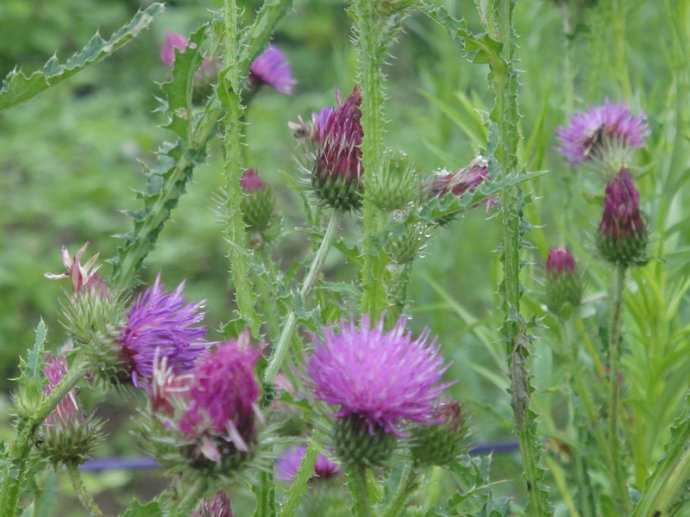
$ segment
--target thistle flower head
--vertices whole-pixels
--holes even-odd
[[[306,454],[306,446],[302,445],[284,452],[277,460],[276,467],[276,479],[289,483],[292,482],[297,473]],[[322,454],[318,454],[317,459],[314,465],[314,475],[309,481],[325,480],[342,474],[337,464],[331,461]]]
[[[219,490],[212,497],[203,499],[197,504],[192,513],[192,517],[233,517],[229,498],[223,490]]]
[[[319,200],[330,207],[347,211],[361,206],[361,184],[362,168],[360,147],[363,135],[360,106],[362,99],[359,89],[356,85],[351,94],[343,104],[338,91],[338,107],[329,113],[323,110],[316,119],[317,128],[313,137],[321,143],[316,157],[311,179],[312,187]],[[320,124],[324,124],[322,132]]]
[[[204,339],[207,327],[198,325],[206,314],[200,310],[204,307],[204,302],[186,304],[183,292],[184,280],[173,293],[165,291],[159,275],[152,286],[139,296],[129,311],[127,321],[121,332],[122,355],[131,373],[134,384],[138,387],[140,378],[150,379],[153,374],[155,357],[167,357],[167,363],[174,372],[183,372],[191,370],[195,359],[205,351],[210,344]]]
[[[598,228],[597,244],[604,258],[610,262],[627,266],[643,262],[648,239],[648,232],[639,207],[639,193],[636,188],[632,177],[626,169],[622,168],[607,184],[605,191],[603,215]]]
[[[557,314],[563,317],[569,316],[572,310],[580,305],[582,294],[581,282],[573,255],[568,248],[554,248],[549,250],[546,262],[546,302],[549,308]]]
[[[292,76],[290,65],[281,51],[271,43],[266,50],[255,59],[250,68],[249,82],[256,87],[262,84],[268,84],[278,91],[285,94],[292,94],[296,81]]]
[[[241,209],[244,222],[250,232],[255,232],[260,236],[259,245],[261,240],[269,241],[277,235],[276,229],[279,225],[279,219],[274,218],[275,201],[272,190],[260,179],[257,173],[254,169],[250,169],[245,172],[240,181],[240,186],[245,194],[241,201]]]
[[[245,172],[240,180],[240,186],[244,193],[247,194],[255,191],[262,190],[265,186],[264,182],[260,179],[255,169],[251,168]]]
[[[402,435],[401,428],[404,421],[427,423],[433,421],[433,413],[436,399],[447,385],[439,384],[441,376],[446,368],[434,339],[429,343],[429,331],[425,329],[417,339],[413,339],[411,332],[405,330],[405,321],[400,319],[392,330],[385,332],[382,320],[371,329],[368,317],[364,316],[359,329],[352,320],[348,323],[342,320],[340,333],[331,328],[324,328],[324,338],[322,342],[316,341],[313,355],[309,359],[305,369],[306,374],[305,381],[315,398],[340,408],[334,415],[337,419],[356,414],[372,436],[378,429],[397,435]]]
[[[109,293],[106,284],[97,274],[100,264],[96,264],[100,253],[98,253],[90,258],[87,262],[82,265],[80,261],[89,243],[85,243],[77,252],[74,257],[70,257],[68,250],[63,246],[61,256],[66,272],[59,274],[45,273],[44,277],[54,280],[69,278],[74,293],[81,293],[87,290],[91,291],[104,298],[109,297]]]
[[[610,103],[606,98],[605,105],[591,107],[589,110],[576,113],[570,117],[569,125],[558,127],[557,134],[560,144],[558,150],[568,161],[571,166],[576,166],[586,161],[596,158],[601,159],[606,158],[606,154],[614,148],[619,148],[623,151],[641,147],[649,132],[644,114],[633,115],[627,107],[623,105]]]
[[[70,425],[76,421],[83,422],[85,419],[77,398],[77,393],[75,389],[71,389],[68,393],[58,404],[45,420],[46,425],[52,427]],[[49,395],[67,373],[67,361],[65,357],[47,354],[44,359],[43,373],[48,382],[44,387],[44,394]]]
[[[167,30],[165,44],[160,47],[160,57],[164,64],[169,68],[173,68],[175,57],[175,49],[178,49],[180,52],[184,52],[188,44],[188,39],[181,35]]]
[[[188,407],[180,419],[179,427],[182,432],[202,440],[202,452],[209,460],[218,461],[225,451],[223,449],[231,444],[237,451],[248,452],[256,436],[255,417],[262,418],[257,403],[259,387],[253,371],[261,351],[250,346],[248,333],[243,333],[237,341],[231,340],[218,346],[215,351],[207,353],[198,360],[195,366],[188,396]]]

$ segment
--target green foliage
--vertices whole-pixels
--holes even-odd
[[[16,69],[5,77],[0,88],[0,111],[16,105],[29,99],[44,90],[72,76],[83,69],[104,59],[133,39],[153,22],[163,10],[163,4],[155,3],[140,12],[129,22],[107,40],[103,40],[99,34],[95,35],[83,49],[66,60],[64,64],[60,63],[56,56],[47,61],[41,70],[33,72],[29,77]]]

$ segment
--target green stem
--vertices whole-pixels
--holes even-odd
[[[340,217],[338,210],[333,210],[325,233],[319,248],[313,260],[310,268],[304,280],[299,294],[302,302],[308,297],[314,286],[327,255],[336,232]],[[268,383],[272,382],[279,370],[284,360],[287,353],[292,334],[295,329],[297,318],[294,310],[289,313],[277,343],[273,351],[264,374],[264,381]]]
[[[366,467],[362,466],[358,466],[351,469],[348,476],[348,486],[351,492],[353,499],[353,509],[355,517],[372,517],[368,493],[366,474]]]
[[[381,515],[381,517],[395,517],[403,514],[403,509],[411,494],[416,489],[419,479],[419,474],[418,470],[407,465],[406,465],[395,493],[392,498],[388,506]]]
[[[93,517],[104,517],[104,514],[94,499],[84,486],[82,479],[78,470],[78,466],[74,463],[65,464],[71,482],[78,500],[89,513]]]
[[[674,434],[672,441],[668,447],[666,456],[661,461],[647,482],[641,498],[633,510],[632,517],[639,517],[656,516],[665,517],[670,514],[670,510],[673,503],[681,494],[686,485],[690,480],[690,415],[686,415],[685,419]]]
[[[613,295],[613,312],[609,336],[610,399],[609,412],[609,442],[613,463],[613,471],[614,483],[618,503],[626,514],[630,514],[631,506],[620,454],[620,439],[618,431],[618,421],[620,409],[620,384],[619,380],[620,364],[619,336],[621,311],[626,269],[627,267],[619,264],[616,268],[616,276]]]
[[[381,173],[381,164],[384,151],[383,138],[385,127],[382,110],[384,103],[384,75],[382,71],[385,59],[385,46],[382,41],[383,24],[376,10],[377,2],[369,0],[353,0],[352,5],[356,26],[358,57],[358,81],[362,93],[361,122],[364,136],[361,144],[364,191],[370,185],[374,184]],[[385,266],[377,238],[381,231],[380,218],[380,209],[366,196],[363,201],[363,214],[362,218],[364,230],[361,279],[363,292],[361,303],[361,312],[370,316],[374,320],[378,319],[386,306],[386,296],[384,278]]]
[[[240,315],[249,327],[253,337],[258,337],[261,323],[255,308],[256,301],[248,274],[249,268],[246,250],[244,246],[245,227],[240,207],[243,194],[239,184],[243,171],[243,126],[242,122],[244,108],[240,99],[242,72],[239,65],[239,32],[238,23],[239,11],[236,0],[225,0],[224,7],[225,37],[225,62],[226,68],[219,77],[221,99],[227,110],[224,119],[225,164],[226,218],[225,237],[228,243],[228,257],[230,262],[232,279],[235,290],[236,301]]]
[[[80,363],[68,372],[53,390],[48,397],[44,399],[34,416],[24,418],[18,426],[19,430],[17,437],[10,449],[4,476],[4,480],[0,494],[0,517],[13,517],[16,513],[19,497],[22,491],[25,479],[29,454],[34,444],[35,434],[41,424],[67,394],[84,376],[87,370],[87,363]]]

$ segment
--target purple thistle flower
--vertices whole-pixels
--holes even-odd
[[[611,262],[629,265],[640,262],[642,259],[646,248],[648,237],[647,229],[639,209],[639,193],[634,184],[633,179],[627,169],[623,168],[606,184],[603,215],[598,228],[597,243],[604,257]]]
[[[77,398],[77,391],[73,388],[63,398],[45,420],[45,424],[49,427],[67,427],[86,421]],[[58,357],[49,353],[45,355],[43,371],[48,383],[44,388],[44,392],[46,396],[50,394],[67,373],[68,369],[67,361],[65,357]]]
[[[291,483],[296,475],[306,454],[307,446],[301,445],[297,447],[289,450],[283,454],[277,459],[276,468],[276,479],[286,482]],[[331,461],[322,454],[318,454],[317,459],[314,465],[314,475],[309,481],[323,480],[342,475],[338,465]]]
[[[546,303],[551,310],[563,317],[568,317],[573,309],[580,305],[582,294],[582,285],[578,274],[574,257],[568,248],[554,248],[549,251],[546,263]]]
[[[586,111],[578,112],[571,116],[568,126],[562,126],[557,129],[557,135],[561,145],[557,150],[566,158],[571,166],[576,166],[595,157],[600,157],[603,152],[613,145],[629,149],[640,148],[649,133],[644,114],[633,115],[625,105],[611,104],[607,98],[604,105],[592,107]]]
[[[269,85],[278,91],[285,94],[292,94],[296,81],[292,76],[290,65],[281,51],[271,43],[266,50],[254,60],[250,68],[249,80],[251,84],[257,87],[264,83]]]
[[[305,369],[307,386],[318,400],[341,407],[333,416],[341,418],[353,415],[365,422],[371,436],[379,428],[388,433],[403,435],[400,429],[403,419],[421,423],[430,423],[434,421],[433,413],[439,395],[448,384],[438,384],[442,374],[449,366],[444,366],[435,338],[428,344],[430,331],[426,328],[415,341],[410,331],[405,331],[405,319],[400,319],[392,330],[385,332],[382,320],[370,330],[370,319],[363,315],[361,328],[357,328],[353,320],[348,324],[342,320],[340,333],[336,333],[332,328],[324,328],[324,342],[316,341],[314,351]]]
[[[226,493],[222,490],[218,490],[212,497],[203,499],[198,503],[192,513],[192,517],[233,517],[230,501]]]
[[[217,349],[202,356],[196,363],[193,374],[193,380],[189,389],[189,405],[180,421],[179,427],[183,433],[207,439],[202,453],[210,459],[217,462],[222,454],[210,438],[217,437],[232,443],[237,451],[247,452],[256,437],[255,416],[262,417],[256,402],[259,392],[259,387],[253,371],[261,351],[250,346],[248,333],[243,333],[237,341],[231,340],[223,344],[218,345]]]
[[[188,44],[188,39],[181,35],[173,32],[167,31],[165,44],[160,47],[160,57],[164,64],[169,68],[173,68],[175,56],[175,49],[177,48],[180,52],[184,52]]]
[[[140,378],[150,379],[153,374],[155,357],[167,358],[167,363],[174,373],[187,371],[192,368],[196,358],[204,352],[210,344],[204,338],[207,331],[205,326],[194,326],[202,321],[206,312],[201,312],[205,302],[186,304],[182,293],[185,282],[181,282],[175,291],[171,293],[165,291],[159,273],[153,285],[137,298],[129,313],[127,322],[121,333],[121,341],[124,357],[127,361],[131,370],[133,383],[138,387]]]
[[[312,114],[312,121],[310,139],[319,145],[323,144],[326,138],[326,129],[330,116],[336,109],[324,106],[318,114],[314,112]]]

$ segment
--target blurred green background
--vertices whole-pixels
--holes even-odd
[[[659,401],[658,386],[674,368],[686,368],[688,308],[685,281],[688,268],[688,197],[690,90],[688,48],[690,20],[686,1],[571,2],[564,36],[563,6],[550,0],[519,1],[514,15],[519,44],[517,67],[521,70],[522,159],[528,170],[550,170],[525,188],[536,202],[527,206],[528,219],[538,227],[526,236],[535,247],[524,253],[525,315],[545,317],[540,296],[543,259],[549,246],[571,245],[587,283],[586,313],[595,328],[600,323],[597,311],[612,276],[594,252],[593,237],[600,213],[603,180],[572,171],[555,151],[554,128],[566,122],[569,111],[610,99],[647,113],[653,135],[638,156],[638,185],[653,234],[652,262],[634,276],[659,299],[633,292],[629,300],[626,327],[637,345],[624,373],[640,383],[628,393],[650,420]],[[149,30],[112,57],[22,105],[0,113],[0,383],[6,410],[19,355],[31,342],[40,317],[48,324],[50,347],[59,348],[65,336],[57,320],[61,284],[43,278],[43,272],[61,272],[60,247],[74,251],[89,241],[88,255],[100,251],[102,259],[114,256],[118,241],[112,235],[130,230],[131,222],[121,211],[139,208],[133,192],[145,185],[139,161],[148,162],[167,132],[155,126],[162,121],[154,112],[157,84],[169,75],[158,54],[167,29],[186,34],[203,22],[222,1],[170,1],[164,14]],[[459,379],[452,392],[472,413],[477,441],[512,440],[510,411],[498,306],[500,219],[477,209],[439,231],[424,259],[416,263],[410,288],[412,328],[431,327],[453,365],[447,375]],[[493,102],[484,65],[471,65],[442,29],[416,13],[409,18],[388,62],[388,147],[404,150],[426,176],[438,169],[458,170],[485,149],[487,130],[482,123]],[[304,240],[290,230],[305,223],[301,202],[288,179],[297,175],[295,144],[286,122],[334,104],[334,86],[349,94],[357,72],[344,3],[336,0],[295,0],[289,15],[279,23],[273,41],[288,57],[298,84],[292,97],[263,88],[248,110],[248,157],[261,176],[276,190],[287,233],[274,254],[285,266],[303,258]],[[159,270],[169,288],[186,278],[188,297],[208,300],[208,326],[215,329],[232,314],[232,297],[225,288],[228,266],[212,199],[222,183],[220,153],[216,141],[146,263],[143,281],[150,282]],[[0,5],[0,77],[16,66],[31,72],[56,52],[62,60],[85,44],[96,30],[108,36],[147,3],[134,0],[4,0]],[[543,433],[556,437],[563,410],[559,382],[563,379],[544,330],[537,335],[534,361],[535,405],[545,416]],[[136,454],[133,439],[121,431],[131,426],[123,402],[113,401],[99,410],[109,415],[116,438],[102,454]],[[128,500],[138,479],[122,472],[92,476],[102,500],[112,500],[113,508]],[[439,2],[480,31],[474,1]],[[495,457],[496,478],[518,476],[519,456]],[[353,272],[339,253],[333,250],[326,265],[326,276],[342,278]],[[647,432],[649,462],[659,456],[665,429]],[[659,356],[659,371],[650,372],[650,349],[660,356],[672,352],[679,362],[669,364]],[[346,225],[353,241],[358,237],[358,222],[353,216]],[[259,2],[247,1],[244,14],[249,21]],[[681,303],[669,314],[668,298],[677,295]],[[668,422],[679,404],[675,401],[661,422]],[[0,436],[9,434],[5,418]]]

